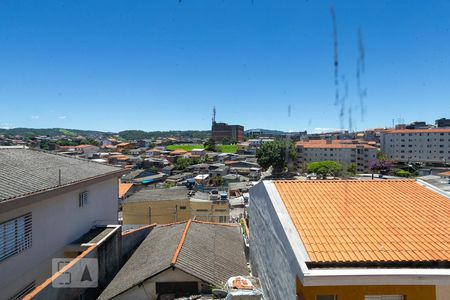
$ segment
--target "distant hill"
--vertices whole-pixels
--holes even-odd
[[[276,130],[264,129],[247,129],[249,130],[245,130],[245,134],[248,135],[252,133],[253,132],[261,132],[263,136],[264,135],[283,135],[287,133],[287,132],[280,131]]]
[[[148,139],[160,137],[173,137],[178,138],[176,137],[195,138],[205,139],[209,137],[211,133],[209,130],[201,131],[196,130],[176,131],[155,131],[147,132],[140,130],[129,130],[125,131],[122,131],[117,134],[123,139],[127,140]]]
[[[0,134],[4,134],[12,136],[18,135],[27,137],[38,136],[50,136],[50,137],[63,135],[68,136],[77,136],[79,135],[87,137],[94,137],[108,135],[113,135],[113,133],[107,132],[87,130],[70,129],[56,128],[38,129],[32,128],[13,128],[11,129],[0,129]]]
[[[0,134],[12,136],[16,136],[16,135],[28,137],[39,136],[47,136],[51,137],[64,135],[67,136],[76,136],[80,135],[86,137],[93,138],[102,136],[107,137],[115,135],[119,135],[121,139],[128,140],[149,139],[159,137],[185,137],[207,139],[210,135],[210,130],[200,131],[196,130],[176,131],[154,131],[148,132],[140,130],[130,130],[122,131],[118,133],[98,131],[88,130],[69,129],[59,128],[36,129],[32,128],[13,128],[11,129],[0,129]]]

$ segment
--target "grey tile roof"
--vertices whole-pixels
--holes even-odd
[[[176,187],[161,189],[143,189],[138,191],[131,196],[127,198],[123,201],[124,203],[137,202],[151,201],[162,200],[160,201],[167,200],[187,200],[189,199],[188,195],[189,191],[186,187],[182,186],[180,187]]]
[[[120,168],[113,167],[83,159],[74,158],[56,154],[41,151],[26,149],[0,149],[0,202],[27,195],[28,194],[47,190],[58,187],[59,183],[59,170],[61,170],[61,185],[65,185],[103,175],[120,171]]]
[[[193,221],[169,225],[157,226],[147,237],[100,296],[99,299],[110,299],[122,293],[140,283],[171,267],[178,268],[206,282],[216,286],[223,286],[230,277],[238,275],[247,275],[248,273],[242,237],[237,226],[229,226],[225,225]],[[182,237],[184,230],[188,226],[184,242],[177,256],[176,262],[172,265],[172,260]]]
[[[247,264],[245,257],[243,239],[237,226],[192,222],[190,226],[185,240],[180,252],[175,266],[190,274],[216,286],[222,287],[230,277],[240,275],[248,275]]]

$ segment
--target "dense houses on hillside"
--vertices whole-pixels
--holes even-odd
[[[255,131],[246,141],[237,126],[219,139],[237,143],[228,147],[237,153],[221,152],[223,144],[210,151],[207,139],[193,145],[190,138],[161,138],[123,141],[120,137],[102,137],[95,141],[82,137],[40,137],[32,141],[16,137],[0,136],[0,156],[0,272],[9,276],[0,276],[0,299],[51,299],[129,299],[140,298],[163,299],[187,298],[194,299],[285,299],[322,300],[335,299],[383,300],[448,299],[450,282],[449,226],[450,176],[448,167],[450,134],[446,119],[439,119],[434,126],[419,121],[389,129],[377,128],[359,132],[339,132],[293,135],[257,135]],[[264,144],[282,140],[294,142],[297,159],[288,161],[285,180],[258,165],[257,154]],[[57,284],[67,284],[65,273],[77,278],[86,258],[97,260],[95,287],[59,288]],[[318,175],[308,174],[308,163],[336,161],[344,171],[354,167],[352,173],[323,176],[324,180],[310,180]],[[395,176],[404,170],[373,176],[375,162],[387,162],[396,168],[411,169],[415,175],[428,174],[413,180],[405,180]],[[69,260],[56,273],[51,267],[54,258]],[[33,149],[44,144],[46,151]]]

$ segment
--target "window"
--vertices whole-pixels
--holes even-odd
[[[180,210],[185,210],[186,208],[186,206],[180,206]]]
[[[317,295],[316,298],[316,300],[336,300],[336,296],[334,295]]]
[[[364,297],[364,300],[404,300],[404,296],[402,295],[368,295]]]
[[[5,222],[0,224],[0,261],[1,261],[11,256],[21,252],[31,247],[32,245],[32,213],[27,214],[19,217]]]
[[[79,193],[79,207],[81,207],[85,206],[88,202],[88,192],[86,191]]]
[[[219,216],[219,223],[227,223],[228,219],[228,217],[226,216]]]

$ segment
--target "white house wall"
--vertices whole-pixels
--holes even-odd
[[[0,223],[32,211],[32,247],[0,262],[0,299],[7,299],[19,291],[28,284],[34,280],[39,284],[51,274],[51,259],[63,256],[62,248],[69,244],[90,230],[94,225],[117,224],[118,196],[118,178],[112,178],[85,187],[38,202],[28,206],[0,213]],[[83,207],[79,207],[79,192],[88,191],[88,203]]]

